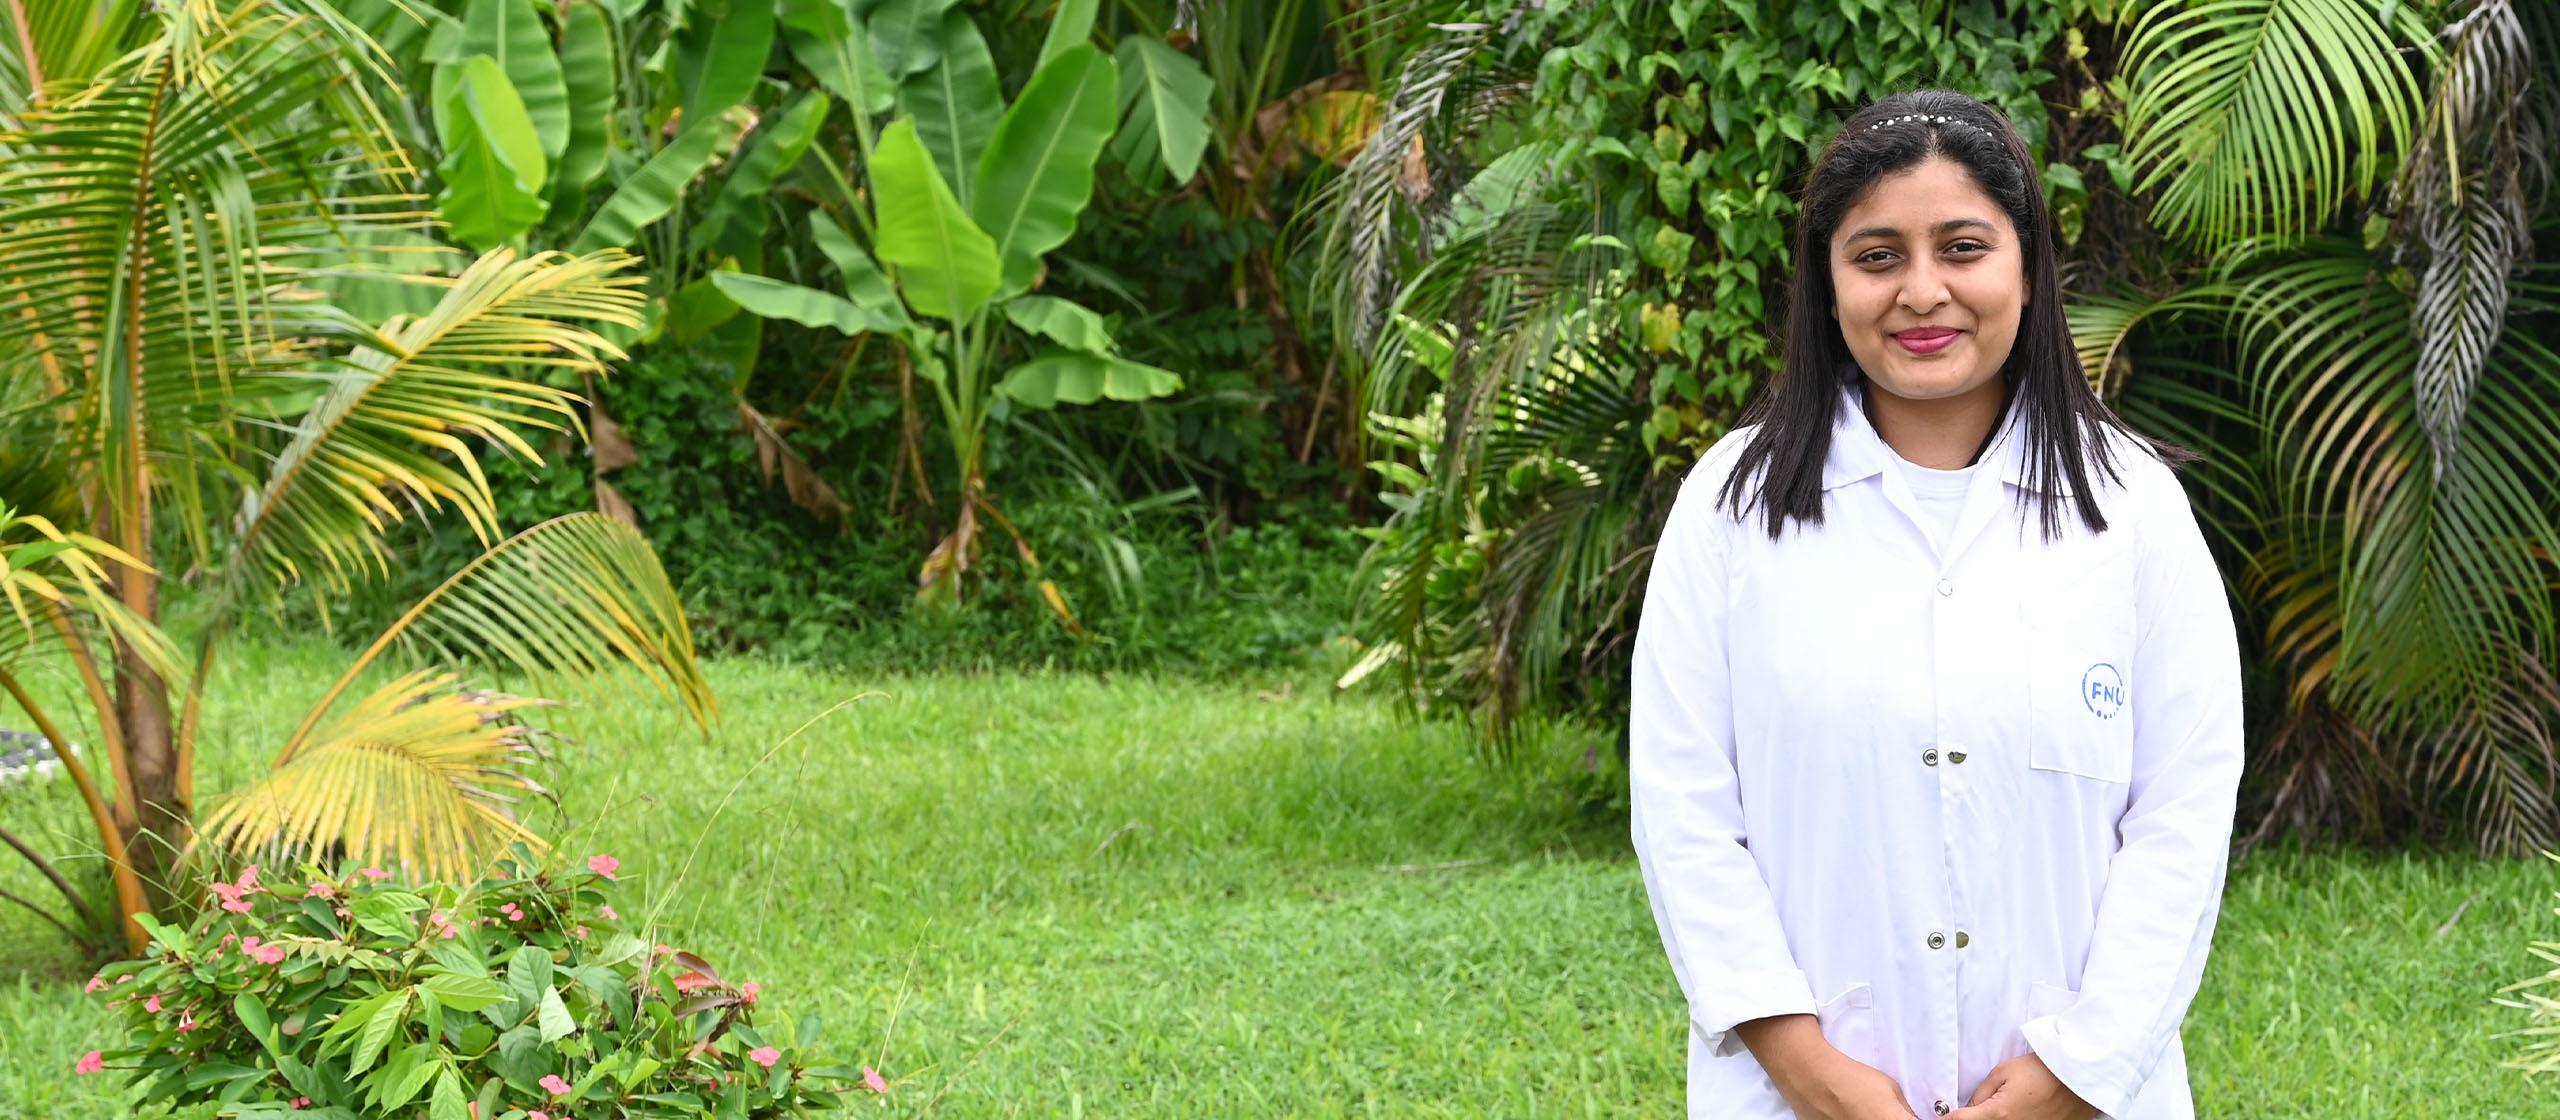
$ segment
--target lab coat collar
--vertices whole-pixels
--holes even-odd
[[[1868,420],[1861,405],[1858,387],[1853,384],[1843,387],[1835,409],[1831,438],[1823,469],[1822,486],[1827,491],[1883,473],[1895,455]],[[2003,419],[1999,434],[1983,455],[1983,463],[1994,465],[2000,480],[2009,485],[2025,489],[2025,438],[2023,412],[2012,402]],[[2068,478],[2057,481],[2067,492]]]

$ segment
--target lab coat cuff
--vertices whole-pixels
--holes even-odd
[[[1730,1057],[1747,1051],[1743,1039],[1732,1028],[1741,1023],[1772,1016],[1815,1013],[1816,1005],[1808,979],[1800,969],[1771,969],[1728,974],[1717,979],[1712,999],[1692,1004],[1692,1021],[1712,1056]]]
[[[2058,1080],[2105,1118],[2126,1115],[2144,1079],[2100,1040],[2056,1014],[2028,1020],[2019,1028],[2030,1048]]]

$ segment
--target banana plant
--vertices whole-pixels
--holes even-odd
[[[990,499],[983,466],[988,426],[1013,412],[1165,396],[1182,385],[1177,374],[1120,356],[1103,316],[1072,301],[1036,293],[1046,255],[1067,242],[1091,196],[1095,166],[1119,121],[1120,68],[1067,19],[1053,25],[1043,60],[1011,105],[1003,102],[985,40],[964,12],[941,10],[928,29],[914,26],[918,5],[891,2],[873,17],[910,17],[869,37],[848,10],[831,13],[849,42],[868,40],[869,64],[898,85],[897,115],[866,144],[867,197],[853,209],[870,247],[822,213],[811,217],[811,238],[834,267],[841,288],[834,293],[740,270],[714,274],[719,291],[752,314],[855,334],[894,337],[932,392],[948,429],[958,486],[956,525],[930,552],[919,573],[919,594],[955,598],[978,550],[982,519],[1006,530],[1029,565],[1038,560]],[[1043,581],[1041,591],[1071,626],[1074,622],[1055,586]],[[838,73],[863,73],[849,62]]]

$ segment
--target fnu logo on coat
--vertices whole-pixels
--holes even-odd
[[[2116,668],[2108,663],[2097,663],[2089,667],[2084,673],[2081,685],[2081,694],[2088,709],[2101,718],[2111,718],[2119,712],[2128,697],[2128,690]]]

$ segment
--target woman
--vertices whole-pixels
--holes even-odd
[[[2218,910],[2243,752],[2234,627],[2222,585],[2164,448],[2131,434],[2095,396],[2078,367],[2061,304],[2049,215],[2024,142],[1996,111],[1959,93],[1924,91],[1895,95],[1852,116],[1815,165],[1801,205],[1785,367],[1742,426],[1717,443],[1684,481],[1657,548],[1636,642],[1631,723],[1632,832],[1658,926],[1690,1011],[1689,1112],[1700,1119],[2182,1120],[2193,1115],[2178,1027],[2200,981]]]

